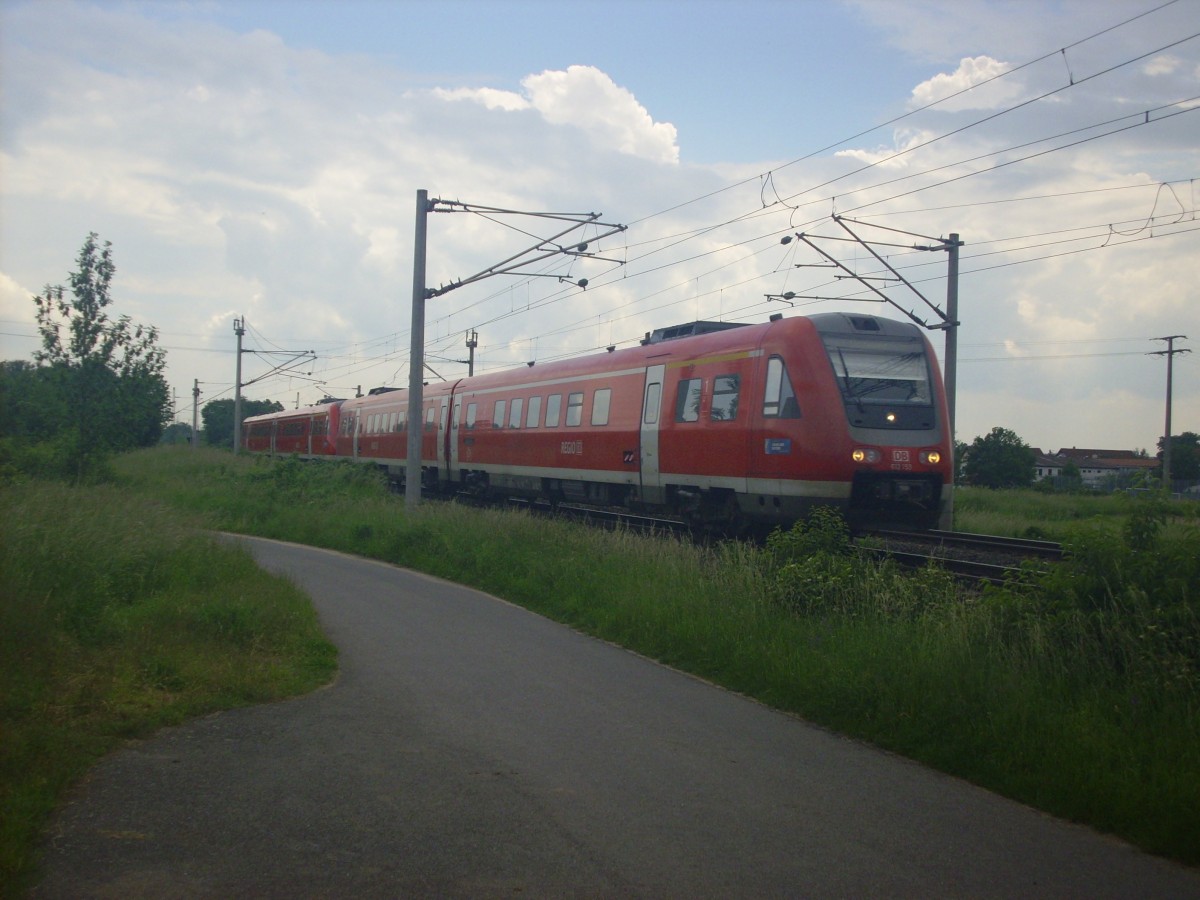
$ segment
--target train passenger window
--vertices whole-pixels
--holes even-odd
[[[403,432],[406,428],[407,414],[407,410],[400,410],[398,413],[398,419],[396,427],[396,432]]]
[[[712,421],[731,421],[736,419],[740,393],[740,376],[735,374],[716,376],[714,383],[711,414]]]
[[[425,428],[426,431],[433,431],[435,426],[436,407],[431,406],[426,409]]]
[[[398,412],[392,412],[388,422],[385,427],[385,430],[390,433],[393,433],[398,429],[396,428]]]
[[[795,394],[783,360],[776,356],[769,359],[764,397],[763,413],[764,417],[791,418],[800,418],[801,414]]]
[[[562,397],[559,393],[547,397],[547,408],[545,422],[546,428],[553,428],[558,427],[560,420],[560,414]]]
[[[512,402],[510,411],[509,424],[510,428],[521,428],[523,405],[523,398],[515,398]]]
[[[698,422],[701,402],[701,394],[703,379],[696,379],[682,379],[679,385],[676,403],[675,418],[676,422]]]
[[[534,428],[538,426],[540,414],[542,398],[540,396],[530,397],[526,422],[526,428]]]
[[[568,395],[566,418],[565,424],[569,427],[579,426],[582,420],[583,392],[573,392]]]
[[[472,402],[467,405],[466,420],[466,427],[469,431],[475,429],[477,414],[477,403]]]
[[[507,400],[498,400],[495,404],[492,425],[493,428],[502,428],[504,424]]]
[[[651,382],[646,389],[644,419],[644,424],[652,425],[657,423],[660,409],[661,395],[661,383],[657,382]]]
[[[594,392],[591,420],[591,424],[595,426],[602,426],[608,424],[612,389],[599,389]]]

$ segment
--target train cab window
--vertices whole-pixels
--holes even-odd
[[[518,429],[521,428],[524,398],[517,398],[512,401],[510,410],[509,423],[510,428]]]
[[[766,385],[764,394],[763,413],[764,417],[785,418],[800,418],[801,414],[795,394],[783,360],[778,357],[771,357],[768,362]]]
[[[474,430],[476,425],[477,413],[477,403],[472,402],[467,404],[466,418],[465,422],[467,430]]]
[[[693,422],[698,421],[700,413],[701,397],[703,379],[682,379],[679,384],[676,401],[675,418],[676,422]]]
[[[846,402],[856,405],[897,405],[928,406],[934,401],[928,366],[920,339],[857,339],[840,335],[831,335],[824,339],[839,387]]]
[[[560,416],[562,397],[559,393],[547,397],[547,407],[545,421],[546,428],[553,428],[558,427],[560,420]]]
[[[599,389],[594,392],[591,419],[591,424],[594,426],[608,425],[611,401],[611,389]]]
[[[434,430],[436,422],[436,409],[433,405],[426,409],[425,426],[425,431],[430,431]]]
[[[538,426],[542,399],[539,395],[529,398],[528,415],[527,413],[526,424],[526,428],[534,428]]]
[[[492,425],[493,428],[502,428],[504,424],[507,402],[506,400],[498,400],[495,404]]]
[[[581,391],[568,394],[565,424],[569,427],[580,426],[582,419],[583,399],[584,395]]]
[[[712,421],[732,421],[736,419],[740,393],[740,376],[735,374],[718,376],[714,380],[711,414]]]

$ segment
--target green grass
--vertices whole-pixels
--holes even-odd
[[[155,511],[155,532],[185,531],[183,523],[280,538],[374,557],[471,585],[844,733],[862,738],[1045,810],[1117,834],[1153,852],[1200,865],[1200,559],[1196,526],[1168,508],[1116,498],[1047,498],[1031,492],[960,492],[966,518],[1003,507],[1010,527],[963,525],[972,530],[1020,533],[1019,504],[1033,502],[1024,525],[1070,522],[1047,536],[1069,541],[1074,556],[1047,576],[1029,574],[1020,584],[969,594],[936,569],[914,575],[855,555],[835,521],[822,516],[760,548],[731,544],[710,547],[598,530],[506,511],[427,502],[411,516],[376,476],[360,466],[239,458],[220,452],[165,447],[116,459],[119,486],[100,507],[136,504]],[[155,579],[144,568],[116,565],[95,581],[99,586]]]
[[[1200,564],[1194,520],[1173,515],[1175,509],[1126,497],[1049,497],[1032,492],[963,491],[959,508],[970,530],[1021,534],[1032,524],[1067,542],[1075,556],[1051,574],[980,594],[966,593],[939,570],[911,574],[855,556],[831,519],[777,537],[766,551],[734,544],[710,547],[601,531],[509,512],[427,502],[411,517],[374,475],[348,465],[320,466],[163,449],[124,458],[117,463],[131,490],[165,496],[213,526],[325,546],[401,564],[483,589],[841,732],[858,736],[1053,813],[1120,835],[1151,851],[1200,864]],[[988,515],[1002,516],[1007,525],[981,524]]]
[[[958,487],[955,491],[955,528],[961,531],[1062,541],[1071,539],[1098,526],[1119,530],[1132,514],[1156,498],[1122,492],[1107,494],[1088,492],[1062,493],[1045,493],[1033,490],[993,490],[976,487]],[[1200,525],[1200,502],[1182,501],[1170,503],[1171,519],[1178,525]]]
[[[74,488],[52,483],[7,484],[0,494],[0,800],[0,894],[17,896],[33,875],[37,834],[64,790],[96,760],[124,740],[202,713],[304,693],[332,678],[337,652],[323,637],[308,599],[289,583],[261,572],[247,553],[192,529],[180,514],[156,502],[110,486]]]

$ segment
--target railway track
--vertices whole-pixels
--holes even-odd
[[[1050,563],[1063,559],[1062,544],[1046,541],[959,532],[936,531],[915,532],[872,530],[870,537],[883,545],[863,548],[880,556],[890,557],[905,566],[920,567],[934,563],[966,581],[1001,583],[1020,572],[1029,560],[1038,560]]]
[[[1059,561],[1063,555],[1062,545],[1055,542],[970,533],[933,530],[917,532],[875,529],[870,531],[871,545],[860,545],[860,549],[879,558],[890,558],[904,566],[917,569],[934,563],[964,581],[979,583],[1002,583],[1024,570],[1022,566],[1030,560]],[[543,502],[509,499],[507,505],[541,514],[551,514],[604,527],[622,527],[643,533],[657,533],[690,534],[686,522],[638,515],[626,512]]]

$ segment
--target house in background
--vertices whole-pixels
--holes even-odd
[[[1160,469],[1160,460],[1129,450],[1116,450],[1081,448],[1063,448],[1052,454],[1044,454],[1038,449],[1035,465],[1037,479],[1061,476],[1063,468],[1071,461],[1078,467],[1083,485],[1092,488],[1114,488],[1125,487],[1157,476]]]

